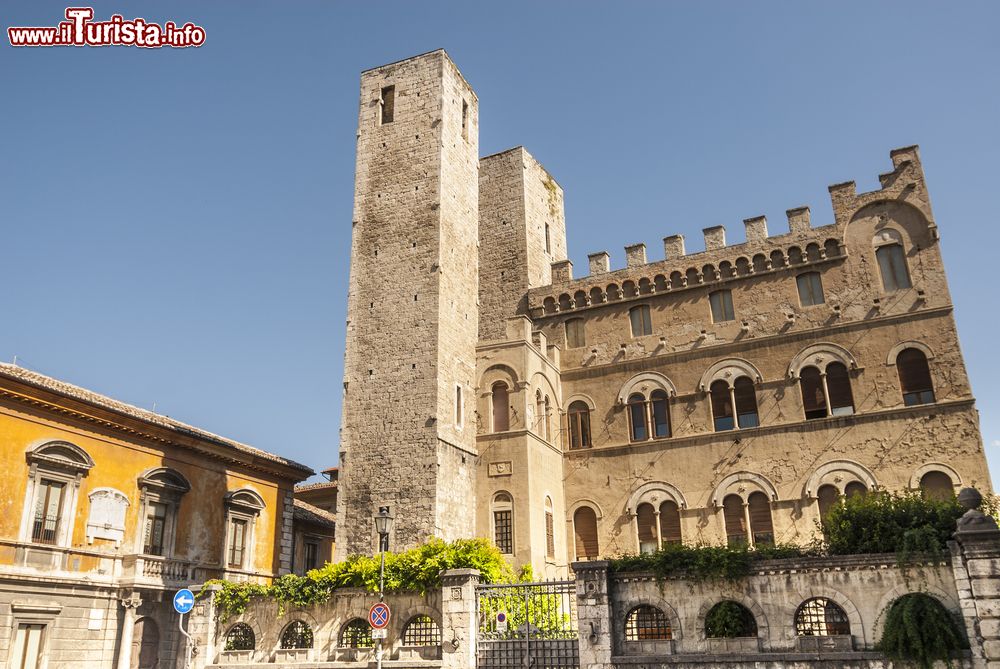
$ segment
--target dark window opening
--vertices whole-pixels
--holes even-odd
[[[734,384],[734,391],[737,419],[737,424],[740,429],[756,427],[759,425],[759,420],[757,408],[756,395],[753,383],[748,377],[739,377]]]
[[[876,256],[883,283],[883,288],[887,293],[912,287],[902,246],[898,244],[891,244],[876,248]]]
[[[733,413],[729,386],[725,381],[717,380],[711,384],[710,388],[711,402],[711,406],[715,431],[725,431],[735,429],[735,422]]]
[[[630,430],[631,441],[644,441],[648,439],[648,435],[646,419],[646,407],[645,398],[640,394],[633,394],[628,398],[628,403]]]
[[[571,450],[586,448],[591,448],[590,413],[589,408],[585,402],[578,400],[570,404],[568,411],[570,446]]]
[[[651,393],[651,409],[653,425],[653,433],[656,438],[663,438],[671,436],[671,428],[669,414],[668,397],[666,392],[662,390],[656,390]]]
[[[42,479],[37,496],[32,534],[32,542],[51,544],[56,543],[57,532],[60,520],[60,513],[65,483],[44,479]]]
[[[733,304],[731,290],[720,290],[709,294],[713,322],[717,323],[735,320],[735,314]]]
[[[923,352],[915,348],[908,348],[899,353],[896,362],[904,404],[910,406],[933,403],[935,398],[927,359]]]
[[[641,305],[630,309],[629,313],[633,338],[634,337],[644,336],[652,334],[650,311],[649,305]]]
[[[803,307],[822,304],[825,302],[820,274],[817,272],[810,272],[799,275],[796,279],[800,303]]]
[[[393,122],[394,118],[394,108],[395,86],[382,87],[380,98],[380,124],[385,124]]]
[[[822,378],[819,369],[811,366],[800,370],[800,386],[805,416],[807,420],[823,418],[827,417],[827,405]]]

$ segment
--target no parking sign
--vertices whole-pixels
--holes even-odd
[[[502,633],[506,633],[508,629],[508,618],[506,612],[501,611],[496,614],[495,620],[496,622],[496,631]]]

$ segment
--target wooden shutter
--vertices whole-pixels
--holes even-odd
[[[599,548],[596,513],[592,508],[584,506],[579,508],[574,514],[574,526],[577,560],[583,560],[596,559],[599,554]]]
[[[664,543],[682,543],[681,527],[679,509],[676,503],[672,501],[666,501],[661,504],[660,509],[660,524],[661,538]]]

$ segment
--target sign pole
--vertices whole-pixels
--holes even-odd
[[[185,647],[185,657],[182,669],[189,669],[191,662],[193,640],[191,636],[185,631],[183,623],[186,614],[180,614],[179,619],[179,632],[187,639],[187,643]]]
[[[173,599],[173,605],[175,610],[179,615],[179,631],[187,640],[185,647],[185,657],[182,669],[188,669],[191,664],[191,660],[194,642],[192,638],[184,629],[184,616],[191,611],[195,603],[195,599],[191,590],[184,588],[176,593]]]

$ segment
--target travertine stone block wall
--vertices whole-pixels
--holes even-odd
[[[474,500],[471,471],[451,464],[474,450],[473,394],[478,317],[476,306],[478,278],[478,117],[476,96],[442,50],[365,72],[361,81],[356,178],[341,444],[342,494],[336,554],[369,553],[374,549],[372,515],[381,504],[398,512],[391,544],[395,549],[415,545],[433,534],[449,538],[471,534],[473,525],[469,504],[455,505],[455,497]],[[380,124],[380,93],[386,86],[396,87],[393,122]],[[462,416],[456,414],[458,387],[463,392]],[[388,289],[387,276],[405,280]]]

